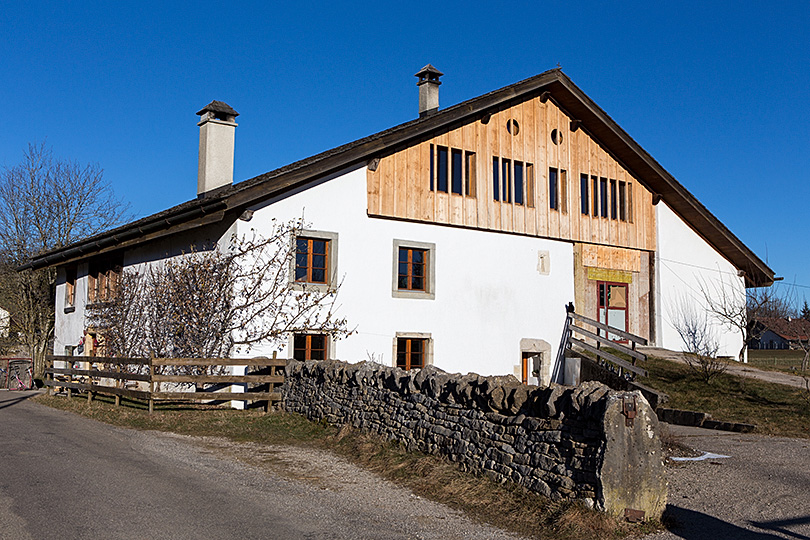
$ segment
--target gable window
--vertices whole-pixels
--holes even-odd
[[[589,215],[590,204],[589,193],[589,177],[585,174],[581,174],[580,190],[581,192],[581,215]]]
[[[393,243],[394,251],[394,264],[393,273],[392,296],[399,298],[435,299],[435,244],[395,239]]]
[[[601,217],[606,218],[608,217],[608,183],[607,178],[601,177],[599,185],[600,201],[600,213]]]
[[[599,184],[597,176],[591,176],[592,182],[592,198],[593,202],[592,211],[592,217],[599,217],[599,211],[600,207],[599,202]]]
[[[611,219],[616,220],[618,216],[617,197],[617,183],[615,179],[610,179],[610,208],[611,210],[610,215]]]
[[[293,337],[293,358],[300,361],[313,360],[323,360],[327,359],[327,350],[328,336],[324,334],[295,334]]]
[[[337,234],[329,232],[305,230],[295,238],[295,252],[291,262],[292,285],[300,290],[308,287],[327,288],[334,285],[336,277]]]
[[[88,302],[90,304],[107,301],[111,299],[117,290],[122,270],[122,265],[118,261],[103,260],[90,263],[88,278]]]
[[[429,185],[431,191],[471,196],[475,197],[475,152],[465,151],[461,149],[431,144],[429,152],[430,163],[429,168],[430,180]]]
[[[502,171],[502,201],[507,203],[511,202],[512,186],[511,164],[511,160],[507,159],[501,159]]]
[[[555,168],[550,168],[549,171],[549,207],[554,210],[558,210],[558,170]]]
[[[622,181],[619,181],[618,186],[618,194],[619,216],[620,221],[627,221],[627,195],[626,197],[627,187],[626,182]]]
[[[65,312],[70,312],[75,310],[75,299],[76,277],[76,267],[66,267],[65,294],[65,307],[64,305]]]
[[[535,189],[533,164],[526,162],[504,158],[493,157],[493,200],[531,207],[535,207]]]

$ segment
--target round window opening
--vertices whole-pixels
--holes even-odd
[[[562,132],[554,128],[551,132],[551,139],[553,143],[553,144],[558,145],[562,143],[563,137]]]
[[[516,119],[511,119],[507,121],[506,127],[508,132],[513,136],[517,136],[519,132],[519,125]]]

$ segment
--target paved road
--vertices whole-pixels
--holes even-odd
[[[139,538],[194,539],[206,538],[321,539],[333,538],[392,539],[515,538],[497,530],[474,523],[445,507],[424,500],[361,471],[353,471],[345,462],[334,467],[345,471],[347,490],[274,475],[259,467],[239,462],[190,439],[172,435],[121,429],[29,402],[24,393],[0,391],[0,539],[135,539]]]
[[[669,483],[669,503],[667,511],[677,523],[671,531],[650,536],[644,540],[665,540],[676,539],[699,540],[729,539],[740,540],[765,540],[786,538],[802,540],[810,540],[810,440],[772,437],[750,434],[740,434],[680,426],[669,426],[672,432],[690,447],[703,451],[730,456],[686,463],[668,469]]]

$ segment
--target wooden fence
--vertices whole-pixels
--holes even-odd
[[[120,404],[121,397],[148,401],[150,414],[153,410],[155,400],[190,401],[232,400],[243,401],[265,401],[267,412],[273,403],[281,400],[279,388],[284,381],[283,372],[287,359],[278,359],[274,353],[273,358],[236,359],[224,358],[129,358],[66,356],[50,355],[46,357],[45,382],[49,393],[56,387],[65,388],[69,398],[74,390],[87,392],[88,402],[92,401],[94,394],[114,395],[116,405]],[[173,367],[191,367],[208,368],[214,366],[247,366],[256,370],[242,375],[209,375],[165,374]],[[194,391],[161,391],[161,383],[193,385]],[[73,368],[76,363],[87,363],[87,369]],[[69,367],[53,367],[56,361],[65,362]],[[231,385],[242,386],[246,391],[232,391]],[[268,385],[266,390],[250,388],[257,385]]]

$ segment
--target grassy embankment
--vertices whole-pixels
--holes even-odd
[[[638,378],[639,382],[669,395],[670,400],[664,407],[707,412],[716,420],[739,422],[755,424],[757,433],[793,437],[810,438],[810,392],[802,389],[721,373],[708,385],[690,371],[687,365],[651,357],[643,366],[650,373],[648,378]]]
[[[455,465],[444,459],[415,452],[407,452],[399,445],[348,429],[339,430],[326,424],[309,422],[301,416],[279,412],[266,415],[257,411],[240,411],[179,405],[160,404],[151,416],[143,404],[125,401],[123,406],[115,407],[110,399],[99,396],[89,405],[84,397],[41,396],[36,400],[41,403],[121,427],[172,432],[186,435],[223,437],[237,442],[314,447],[332,451],[355,463],[413,491],[417,495],[446,504],[465,513],[472,518],[527,536],[561,540],[622,538],[656,529],[657,524],[630,525],[612,517],[571,502],[553,502],[517,486],[497,484],[484,477],[462,472]]]

